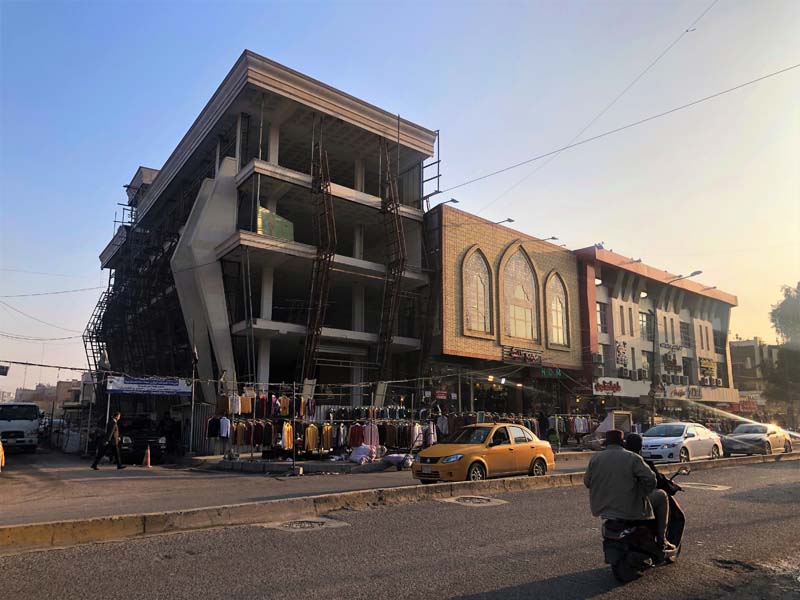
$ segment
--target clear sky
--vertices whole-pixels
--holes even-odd
[[[125,201],[123,188],[139,165],[160,167],[245,47],[440,132],[445,188],[566,144],[710,5],[710,0],[662,2],[123,2],[4,2],[0,12],[0,296],[106,285],[107,274],[99,271],[98,254],[112,236],[116,203]],[[679,274],[703,269],[701,281],[737,295],[741,306],[734,310],[732,333],[775,340],[766,313],[780,297],[780,286],[800,281],[800,69],[623,133],[564,152],[495,202],[496,198],[538,167],[536,163],[453,192],[461,207],[493,219],[514,218],[519,229],[542,238],[555,235],[572,249],[604,240],[606,247]],[[793,0],[722,0],[583,137],[591,136],[800,62],[800,2]],[[69,330],[82,331],[101,290],[70,294],[0,300],[37,318]],[[0,358],[82,366],[86,359],[80,340],[69,339],[40,344],[0,338]],[[65,337],[77,334],[38,323],[0,304],[0,332],[41,337]],[[29,368],[26,382],[55,381],[57,372]],[[16,367],[0,387],[9,390],[23,384],[24,370]]]

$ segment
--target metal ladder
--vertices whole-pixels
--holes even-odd
[[[307,328],[302,365],[301,381],[314,378],[318,350],[327,307],[331,269],[337,243],[328,159],[322,143],[322,118],[315,120],[312,131],[312,160],[311,158],[313,226],[316,236],[317,247],[313,268],[308,309]]]
[[[382,380],[389,376],[391,350],[391,345],[398,313],[402,278],[407,260],[407,254],[396,178],[392,173],[388,143],[384,137],[380,139],[381,165],[381,193],[384,234],[387,241],[386,248],[386,272],[384,280],[382,306],[376,361],[379,366]]]

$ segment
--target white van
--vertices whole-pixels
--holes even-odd
[[[35,452],[38,444],[38,434],[40,422],[40,408],[33,403],[12,402],[0,404],[0,438],[5,450],[19,446],[28,452]]]

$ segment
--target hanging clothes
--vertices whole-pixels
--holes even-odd
[[[363,444],[370,446],[378,446],[380,443],[380,438],[378,428],[375,423],[367,423],[362,428]]]
[[[225,416],[224,416],[219,419],[219,438],[229,438],[231,433],[231,423],[229,419]]]
[[[333,429],[332,425],[328,424],[323,424],[321,431],[321,444],[320,449],[324,451],[330,451],[333,447]]]
[[[319,435],[318,428],[313,424],[309,424],[305,429],[305,438],[304,449],[308,452],[317,450],[319,442]]]
[[[283,448],[286,450],[292,450],[294,446],[294,431],[292,425],[289,421],[284,421],[282,429],[282,436]]]
[[[253,411],[252,398],[242,395],[240,398],[240,409],[242,414],[251,414]]]
[[[348,444],[350,448],[355,448],[361,446],[364,442],[363,428],[360,424],[356,423],[351,426],[349,433]]]
[[[279,406],[279,411],[281,416],[289,416],[291,403],[290,399],[286,395],[281,395],[278,400]]]

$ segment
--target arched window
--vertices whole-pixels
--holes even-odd
[[[521,250],[517,250],[506,264],[503,276],[503,283],[505,318],[505,334],[511,337],[533,340],[538,340],[537,315],[537,296],[535,275],[530,263]]]
[[[471,331],[483,333],[491,333],[491,281],[488,264],[481,252],[477,251],[470,255],[464,265],[463,285],[465,329]]]
[[[552,344],[565,346],[569,345],[567,296],[565,287],[559,275],[555,274],[549,278],[546,288],[546,293],[549,312],[549,340]]]

